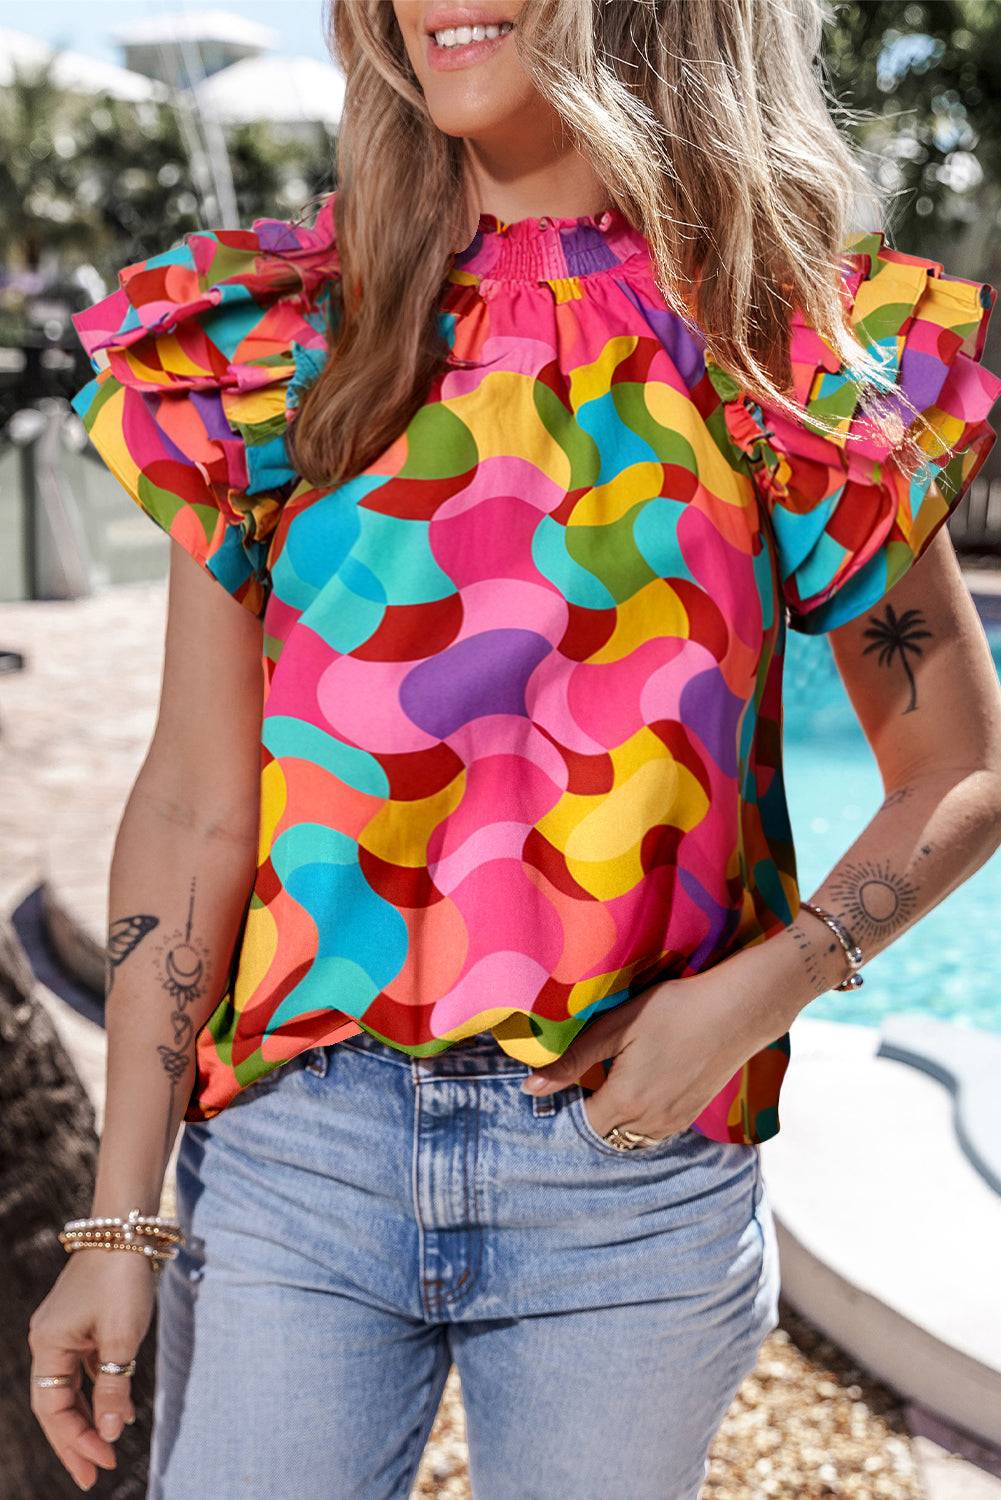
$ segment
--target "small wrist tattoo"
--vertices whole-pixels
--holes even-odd
[[[828,958],[840,945],[833,939],[819,947],[815,940],[806,933],[799,921],[795,920],[787,927],[803,958],[803,967],[812,992],[811,999],[816,999],[833,986],[824,978],[824,966],[821,960],[821,954]]]

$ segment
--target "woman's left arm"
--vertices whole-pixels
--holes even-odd
[[[879,767],[886,795],[873,817],[809,899],[840,917],[870,960],[974,873],[1001,845],[1001,688],[979,617],[965,584],[945,525],[878,607],[829,632],[836,664]],[[843,951],[824,923],[805,909],[776,936],[745,948],[698,975],[666,982],[594,1019],[558,1061],[535,1071],[545,1092],[564,1087],[601,1059],[616,1058],[603,1085],[588,1099],[589,1117],[600,1133],[619,1123],[659,1138],[687,1127],[753,1052],[779,1037],[809,1002],[838,983],[848,970]]]
[[[981,621],[968,591],[946,527],[941,527],[924,554],[871,614],[864,614],[829,633],[835,660],[853,706],[879,766],[885,793],[880,809],[860,838],[819,887],[817,901],[840,914],[871,957],[934,907],[981,866],[1001,844],[1001,686]],[[873,882],[869,867],[879,867]]]

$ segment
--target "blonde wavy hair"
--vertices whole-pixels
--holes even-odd
[[[658,284],[668,304],[700,332],[714,361],[751,397],[800,419],[804,412],[790,393],[789,316],[795,304],[859,382],[861,409],[878,428],[900,439],[900,418],[880,405],[888,394],[919,418],[883,364],[853,333],[842,291],[842,249],[864,215],[886,227],[887,205],[837,121],[850,113],[832,98],[820,56],[824,27],[834,19],[827,0],[526,0],[512,36],[527,75],[564,122],[615,204],[647,239]],[[288,437],[296,470],[310,483],[334,486],[361,471],[397,439],[420,407],[448,349],[435,312],[456,246],[467,245],[478,206],[471,204],[464,174],[463,142],[440,131],[428,113],[389,0],[326,0],[330,46],[347,80],[337,157],[336,225],[342,275],[333,291],[328,360],[302,400]],[[905,469],[928,459],[909,429],[899,453]]]

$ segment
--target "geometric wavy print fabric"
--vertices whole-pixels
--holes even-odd
[[[846,445],[858,391],[814,330],[794,323],[792,359],[804,420],[792,423],[748,400],[659,293],[645,240],[621,213],[504,222],[487,212],[444,280],[439,314],[451,351],[407,429],[367,470],[332,491],[310,486],[291,469],[282,437],[304,389],[323,367],[327,298],[339,270],[333,194],[310,225],[265,218],[240,231],[206,231],[119,273],[120,288],[73,320],[96,373],[72,402],[100,453],[134,500],[263,623],[260,860],[228,988],[196,1040],[197,1077],[184,1119],[209,1119],[242,1089],[303,1050],[366,1030],[409,1055],[430,1055],[471,1034],[490,1030],[510,1056],[537,1066],[560,1055],[590,1018],[667,979],[683,979],[782,929],[798,911],[795,856],[782,775],[782,663],[786,628],[823,632],[872,607],[926,547],[981,465],[996,436],[986,420],[1001,384],[979,361],[995,290],[890,248],[877,230],[845,247],[844,284],[854,320],[933,427],[925,472],[905,483],[888,444]],[[755,1144],[775,1135],[789,1034],[752,1055],[691,1125],[714,1139]],[[838,420],[831,436],[810,430],[812,415]],[[600,1063],[579,1081],[596,1087]]]

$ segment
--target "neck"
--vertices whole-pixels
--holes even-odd
[[[514,171],[509,157],[499,158],[476,142],[467,142],[466,156],[467,216],[470,238],[475,230],[478,215],[490,211],[506,224],[527,218],[596,216],[612,206],[608,191],[587,160],[574,148],[547,152],[545,159],[522,163],[520,169]]]

